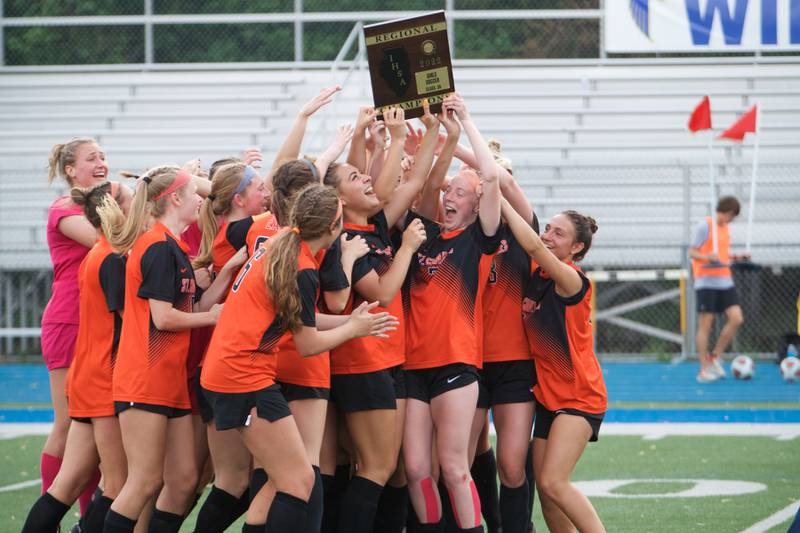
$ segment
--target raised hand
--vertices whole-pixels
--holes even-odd
[[[439,121],[445,129],[448,136],[459,136],[461,131],[461,126],[454,116],[454,110],[447,104],[447,100],[445,100],[445,104],[443,104],[442,113],[438,114]]]
[[[435,128],[438,130],[439,123],[437,117],[430,113],[430,107],[427,97],[423,101],[423,116],[419,119],[423,124],[427,131]]]
[[[459,93],[456,92],[446,97],[443,103],[443,107],[455,113],[460,121],[470,120],[470,116],[465,103],[464,100]]]
[[[419,218],[415,218],[406,228],[403,233],[402,242],[402,246],[406,246],[410,248],[412,252],[416,252],[426,239],[426,233],[423,222]]]
[[[355,127],[356,131],[362,132],[372,124],[377,114],[376,110],[370,106],[363,106],[359,108],[359,112],[357,118]]]
[[[342,89],[339,85],[332,86],[322,89],[319,94],[306,103],[300,110],[298,114],[303,117],[308,118],[321,108],[331,102],[334,95]]]
[[[390,134],[393,141],[396,140],[403,140],[406,136],[406,130],[405,117],[403,109],[398,107],[392,107],[384,113],[384,123]]]
[[[371,151],[374,151],[378,149],[382,150],[386,145],[386,137],[387,131],[383,120],[377,120],[369,124],[368,133],[366,141],[366,148]]]
[[[261,163],[263,160],[263,155],[260,149],[256,147],[252,147],[247,149],[243,153],[243,157],[245,164],[257,169],[261,169]]]
[[[422,140],[423,134],[421,129],[415,129],[410,123],[406,123],[407,128],[408,132],[405,141],[404,147],[404,151],[407,155],[411,156],[415,155],[417,151]]]

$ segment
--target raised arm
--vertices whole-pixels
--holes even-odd
[[[334,163],[340,156],[351,139],[354,132],[352,125],[347,123],[342,125],[337,129],[337,133],[334,139],[324,152],[317,157],[314,163],[321,181],[322,181],[330,165]]]
[[[481,180],[481,189],[479,213],[479,217],[484,234],[491,236],[496,233],[500,222],[500,204],[501,196],[498,179],[497,166],[489,148],[473,121],[467,109],[465,102],[457,92],[445,98],[445,105],[454,110],[469,140],[475,156]]]
[[[376,112],[374,108],[369,106],[362,106],[359,110],[354,133],[352,138],[348,155],[347,162],[355,167],[362,173],[367,173],[366,135],[366,130],[375,118]]]
[[[562,296],[568,297],[576,294],[581,290],[583,282],[576,270],[556,257],[545,245],[533,229],[511,206],[507,200],[502,199],[502,213],[518,242],[539,265],[556,282],[556,292]]]
[[[461,128],[452,111],[443,107],[442,113],[438,115],[439,122],[443,125],[447,133],[444,143],[437,159],[433,166],[423,189],[422,197],[416,211],[430,220],[440,220],[440,194],[456,148],[461,132]]]
[[[373,189],[378,199],[384,204],[388,201],[397,186],[397,179],[401,171],[401,163],[405,138],[407,134],[404,112],[401,108],[394,107],[384,112],[384,123],[391,136],[391,142],[379,176],[372,176]]]
[[[271,178],[275,171],[286,161],[298,158],[309,118],[322,107],[331,102],[334,95],[341,90],[341,86],[337,85],[320,90],[319,94],[304,105],[299,111],[286,138],[280,147],[276,155],[271,168],[264,181],[271,186]]]
[[[384,211],[389,227],[393,227],[396,223],[411,206],[418,194],[423,190],[430,171],[438,141],[439,122],[435,116],[431,114],[427,101],[423,103],[424,115],[420,118],[426,129],[425,133],[414,157],[414,163],[405,180],[397,188],[384,208]]]

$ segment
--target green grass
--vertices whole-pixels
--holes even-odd
[[[669,437],[656,441],[646,441],[638,437],[602,437],[588,447],[575,472],[574,480],[617,479],[723,479],[761,482],[769,489],[751,495],[689,498],[644,498],[636,499],[598,497],[591,499],[609,532],[649,533],[697,531],[726,533],[741,531],[799,499],[800,473],[797,463],[800,444],[796,441],[780,441],[764,437]],[[42,436],[0,440],[0,487],[38,477],[39,452],[43,443]],[[38,486],[0,494],[0,533],[19,531],[30,506],[39,494]],[[614,490],[615,494],[655,494],[681,491],[689,487],[684,482],[659,482],[627,484]],[[538,531],[547,531],[537,503],[534,518]],[[183,526],[182,531],[193,531],[196,509]],[[770,533],[786,532],[790,521],[771,529]],[[77,518],[74,508],[63,525],[69,527]],[[228,531],[240,531],[240,521]]]

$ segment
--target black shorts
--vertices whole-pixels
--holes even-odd
[[[319,399],[330,400],[330,389],[322,387],[313,387],[282,382],[276,382],[279,384],[281,392],[287,402],[310,399]]]
[[[129,409],[137,409],[165,416],[170,419],[186,416],[191,414],[191,409],[183,409],[160,405],[134,402],[126,402],[114,401],[115,413],[117,415]]]
[[[396,400],[406,398],[406,388],[404,371],[398,366],[372,372],[355,374],[340,374],[331,376],[331,399],[342,412],[353,412],[380,409],[397,409]]]
[[[194,393],[192,396],[196,402],[196,407],[193,411],[193,414],[200,414],[202,421],[206,424],[211,423],[214,419],[213,410],[206,397],[200,384],[199,376],[195,379],[190,379],[189,383],[195,387]]]
[[[92,424],[92,421],[91,417],[70,417],[71,421],[77,422],[79,423]]]
[[[702,313],[724,313],[730,306],[739,305],[738,295],[734,286],[728,289],[696,289],[697,312]]]
[[[242,393],[223,393],[202,389],[203,394],[206,398],[213,412],[213,417],[217,431],[221,431],[248,426],[250,422],[251,410],[255,406],[258,417],[273,422],[291,415],[287,402],[281,393],[280,385],[274,384],[263,389],[255,391]]]
[[[554,411],[547,410],[543,405],[537,403],[535,413],[535,419],[533,433],[534,438],[538,438],[547,439],[554,419],[560,414],[566,414],[580,416],[584,418],[590,425],[592,432],[589,442],[597,442],[599,435],[599,431],[605,413],[601,414],[588,413],[581,411],[567,408]]]
[[[478,369],[474,366],[462,363],[457,363],[438,367],[425,369],[405,370],[407,397],[430,403],[431,399],[446,392],[467,386],[479,380]]]
[[[536,372],[533,360],[523,360],[488,363],[484,363],[484,368],[480,370],[479,393],[477,407],[483,409],[499,404],[531,402],[535,400],[532,390],[536,382]]]

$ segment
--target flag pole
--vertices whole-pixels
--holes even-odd
[[[715,178],[713,164],[713,146],[712,148],[714,134],[712,129],[708,129],[708,142],[707,149],[709,173],[710,207],[710,214],[713,249],[714,254],[718,255],[719,250],[718,245],[718,234],[717,223],[715,214],[716,206],[716,195]]]
[[[756,185],[759,158],[760,125],[761,104],[756,104],[756,115],[754,153],[753,158],[748,213],[745,247],[745,254],[751,254],[752,231],[755,205]]]

